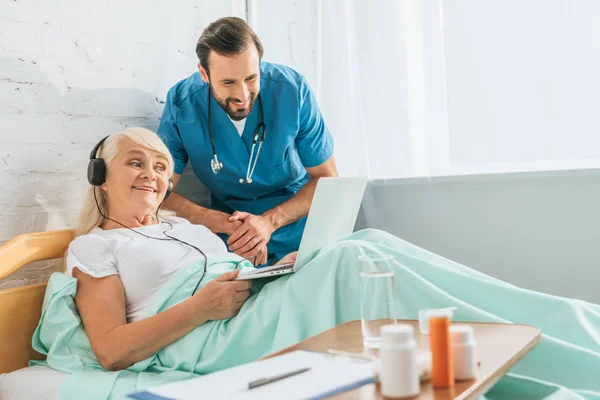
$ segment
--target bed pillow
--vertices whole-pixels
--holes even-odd
[[[69,374],[54,370],[47,366],[38,366],[27,367],[7,374],[0,374],[0,400],[53,400],[57,398],[60,386],[65,379],[69,376]]]

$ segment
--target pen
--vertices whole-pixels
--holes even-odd
[[[277,381],[309,371],[312,368],[307,367],[301,369],[274,376],[272,377],[259,379],[251,382],[247,385],[249,390]]]

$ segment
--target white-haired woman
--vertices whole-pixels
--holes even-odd
[[[154,132],[141,128],[131,128],[107,138],[97,152],[96,157],[103,159],[106,166],[105,181],[98,186],[90,185],[76,228],[76,239],[70,244],[67,254],[67,272],[77,279],[78,285],[75,300],[93,350],[102,366],[109,370],[123,369],[149,356],[207,321],[229,318],[236,314],[249,296],[250,281],[234,281],[239,271],[228,272],[202,287],[194,296],[162,313],[142,320],[143,313],[157,291],[181,268],[207,255],[227,252],[224,243],[204,226],[192,224],[159,209],[167,191],[173,170],[173,160],[166,146]]]

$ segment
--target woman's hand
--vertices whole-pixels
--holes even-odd
[[[226,273],[211,281],[199,290],[192,298],[195,303],[193,321],[198,325],[202,324],[205,320],[217,320],[230,318],[237,314],[249,296],[249,290],[252,284],[251,281],[235,281],[239,273],[239,270],[234,270]]]
[[[288,254],[275,264],[276,265],[284,264],[289,263],[293,263],[296,261],[298,252],[297,251]]]

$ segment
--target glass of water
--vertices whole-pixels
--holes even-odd
[[[380,348],[381,342],[380,327],[386,324],[396,323],[396,301],[395,294],[394,275],[392,267],[393,257],[390,255],[379,255],[371,256],[359,255],[360,269],[360,300],[361,322],[363,341],[363,346],[367,348]]]

